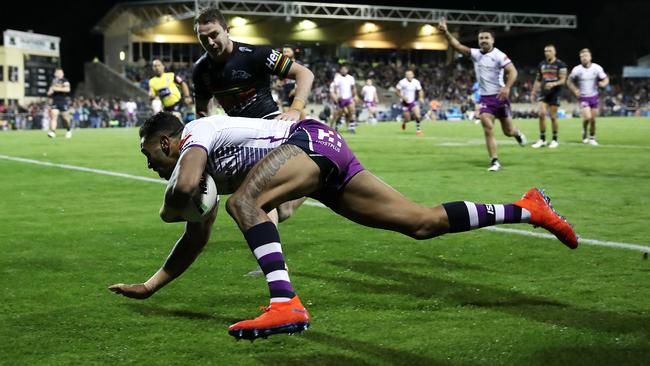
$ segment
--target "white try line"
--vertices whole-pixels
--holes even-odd
[[[111,176],[142,181],[163,184],[167,183],[165,180],[122,173],[105,170],[84,167],[65,164],[61,164],[10,156],[0,154],[0,159],[30,164],[64,169],[91,173]],[[631,243],[608,241],[593,239],[581,238],[579,242],[582,244],[607,247],[621,248],[646,252],[650,252],[650,246]],[[485,230],[496,232],[532,237],[557,240],[553,235],[546,233],[530,232],[532,231],[498,227],[486,227]],[[304,204],[309,206],[325,208],[326,206],[319,202],[308,200]]]

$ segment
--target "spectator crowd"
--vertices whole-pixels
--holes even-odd
[[[472,64],[467,59],[459,58],[448,64],[441,61],[414,65],[396,61],[392,62],[380,61],[372,62],[364,61],[347,63],[360,88],[365,79],[370,78],[378,88],[384,102],[390,109],[384,113],[384,119],[393,119],[400,115],[397,99],[394,93],[396,85],[407,69],[413,70],[423,86],[426,98],[424,109],[432,119],[444,119],[448,115],[457,115],[464,119],[475,110],[475,101],[473,97],[474,72]],[[132,127],[152,113],[160,110],[156,101],[136,99],[127,100],[115,98],[77,96],[70,101],[69,111],[74,127],[89,128],[116,127]],[[601,92],[602,114],[622,116],[635,115],[650,115],[650,79],[624,79],[614,73],[609,73],[610,85]],[[24,106],[13,104],[6,105],[0,102],[0,129],[23,129],[40,128],[47,125],[49,103],[44,99]],[[537,105],[530,98],[536,72],[536,67],[522,67],[518,65],[519,77],[511,91],[510,99],[512,104],[521,103],[529,108],[513,108],[514,118],[537,118]],[[306,65],[311,69],[315,76],[309,103],[331,105],[329,86],[340,66],[339,62],[324,60],[310,60]],[[127,66],[125,73],[127,78],[144,90],[148,90],[148,80],[152,74],[150,66],[144,61]],[[191,84],[191,66],[187,63],[171,63],[166,65],[168,71],[172,71]],[[281,80],[273,80],[272,85],[273,96],[281,99]],[[576,100],[565,87],[561,98],[563,103]],[[191,116],[191,106],[187,106],[184,115]],[[580,111],[572,110],[566,113],[576,116]]]

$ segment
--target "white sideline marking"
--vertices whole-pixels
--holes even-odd
[[[122,173],[105,170],[89,168],[65,164],[61,164],[10,156],[0,154],[0,159],[38,165],[92,173],[117,177],[155,183],[166,184],[165,180]],[[650,252],[650,246],[631,243],[617,242],[594,239],[581,238],[578,243],[598,246],[620,248],[646,252]],[[484,230],[505,233],[533,237],[557,240],[553,235],[546,233],[541,233],[524,230],[496,227],[488,227]],[[311,200],[304,201],[304,205],[325,208],[326,206],[319,202]]]
[[[600,246],[621,248],[646,252],[650,251],[650,247],[642,245],[629,243],[620,242],[606,241],[595,239],[579,238],[579,244],[587,244],[596,246]],[[558,239],[554,235],[542,232],[535,232],[524,230],[492,226],[483,228],[484,230],[532,237],[556,240]],[[308,200],[303,203],[308,206],[321,207],[327,207],[320,202]]]
[[[143,181],[159,183],[166,184],[165,180],[147,177],[138,176],[122,173],[104,170],[83,167],[65,164],[61,164],[42,161],[10,156],[0,154],[0,159],[45,166],[54,167],[65,169],[92,173],[112,176]]]

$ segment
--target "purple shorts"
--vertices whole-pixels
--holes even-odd
[[[482,95],[480,98],[480,113],[488,113],[493,115],[497,118],[506,118],[511,116],[510,104],[508,100],[499,100],[496,95]]]
[[[311,119],[306,119],[296,123],[291,127],[289,136],[285,144],[291,144],[320,155],[328,159],[337,169],[336,176],[331,177],[327,177],[323,189],[309,196],[320,201],[329,206],[333,199],[342,191],[345,186],[355,175],[364,170],[363,167],[340,134],[325,124],[319,121]]]
[[[417,101],[413,101],[409,103],[402,101],[402,111],[405,112],[409,112],[413,110],[417,105]]]
[[[343,99],[339,99],[338,104],[339,108],[343,108],[347,106],[352,104],[353,103],[353,99],[351,98],[345,98]]]
[[[365,105],[367,108],[376,107],[376,103],[373,101],[364,101]]]
[[[582,108],[588,108],[597,109],[599,105],[599,100],[598,95],[594,95],[596,96],[583,97],[583,96],[579,97],[579,101],[581,109]]]

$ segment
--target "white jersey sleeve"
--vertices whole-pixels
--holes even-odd
[[[470,48],[470,57],[472,60],[475,63],[479,61],[482,54],[481,55],[480,49],[474,48]]]
[[[217,128],[211,123],[197,123],[188,123],[183,131],[180,142],[180,153],[181,155],[191,147],[199,147],[205,150],[208,155],[213,148],[217,138]]]
[[[497,57],[499,64],[500,67],[503,68],[509,64],[513,63],[512,62],[506,54],[501,51],[497,49],[494,50],[497,51]]]
[[[607,78],[607,74],[605,73],[603,68],[599,65],[597,64],[594,65],[597,66],[597,76],[599,81]]]

